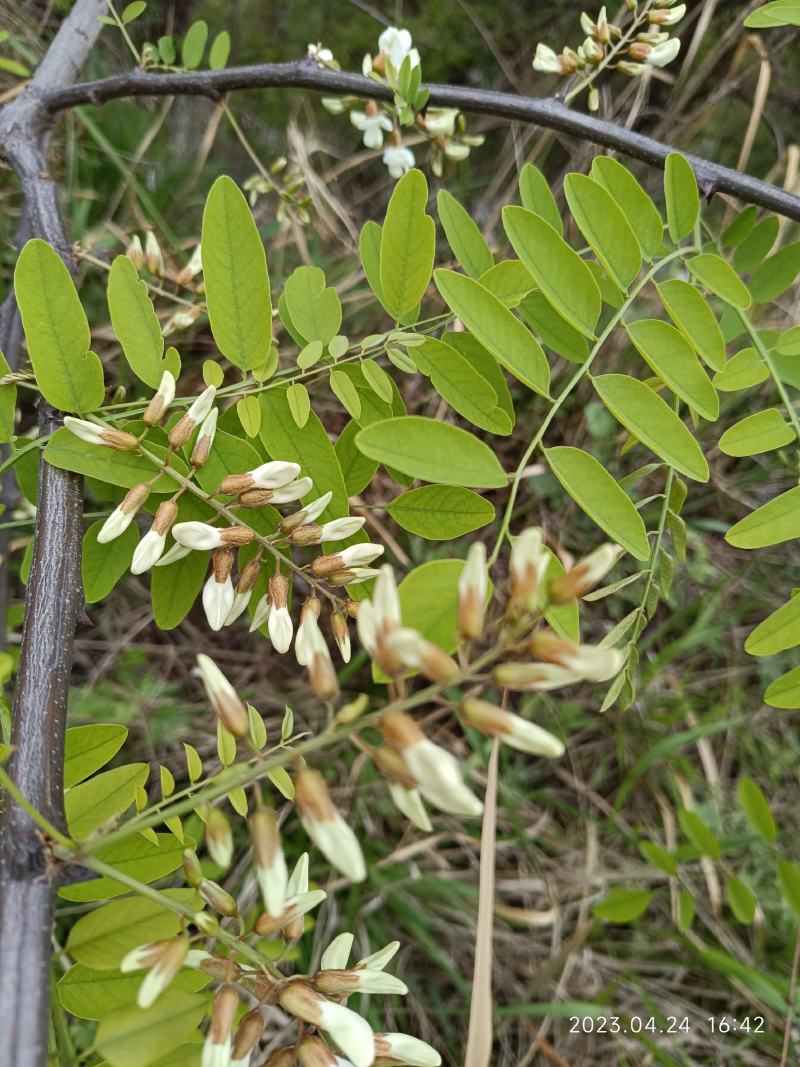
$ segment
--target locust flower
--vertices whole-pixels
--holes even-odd
[[[288,583],[285,577],[281,575],[275,575],[268,582],[270,608],[267,621],[270,639],[276,651],[281,654],[286,653],[291,645],[294,630],[292,620],[288,608]]]
[[[589,555],[580,560],[567,572],[550,583],[549,590],[549,599],[556,604],[564,604],[581,597],[596,586],[612,568],[624,550],[619,546],[609,542],[600,546]]]
[[[464,722],[490,736],[496,737],[504,743],[521,751],[550,758],[558,758],[564,754],[564,745],[561,740],[540,727],[508,711],[488,702],[474,698],[468,698],[461,706],[461,716]]]
[[[276,918],[282,915],[286,900],[288,877],[288,872],[276,818],[272,812],[260,809],[250,815],[248,821],[252,848],[255,861],[255,872],[264,905],[269,915]]]
[[[340,814],[333,803],[324,780],[318,771],[303,767],[295,777],[295,798],[302,824],[308,835],[324,855],[328,862],[353,882],[364,881],[367,874],[361,847],[351,827]]]
[[[109,428],[71,416],[65,416],[63,425],[82,441],[90,444],[108,447],[118,451],[135,451],[139,446],[139,440],[132,434],[127,432]]]
[[[383,150],[382,160],[392,178],[398,179],[415,166],[415,158],[411,149],[401,144],[391,144]]]
[[[376,766],[386,777],[389,794],[395,805],[406,818],[424,832],[431,832],[432,827],[414,778],[398,751],[386,745],[373,750],[373,758]]]
[[[108,517],[97,534],[98,543],[108,543],[120,536],[131,524],[138,510],[145,503],[151,491],[147,485],[141,484],[131,488],[122,501]]]
[[[249,527],[237,525],[226,528],[218,528],[199,521],[191,521],[176,524],[172,531],[175,541],[186,548],[194,551],[212,550],[222,548],[239,547],[251,543],[254,538],[254,533]]]
[[[650,66],[661,68],[665,67],[675,59],[680,51],[681,43],[679,38],[671,38],[668,40],[654,46],[644,59],[645,63]]]
[[[517,691],[548,691],[580,682],[583,678],[581,673],[558,665],[547,663],[506,663],[495,667],[491,676],[498,686]]]
[[[391,132],[393,127],[391,119],[380,111],[374,101],[368,101],[364,111],[350,110],[350,120],[353,126],[363,133],[363,144],[369,149],[378,149],[382,147],[384,132]]]
[[[586,680],[598,682],[607,681],[618,673],[624,663],[624,654],[617,649],[588,645],[580,645],[560,637],[551,631],[544,629],[535,632],[530,639],[529,648],[536,657],[550,664],[556,664],[565,669],[576,673]]]
[[[417,631],[407,627],[400,627],[393,630],[386,638],[387,649],[404,667],[419,671],[431,682],[446,682],[455,676],[459,669],[456,661],[431,642],[422,637]]]
[[[562,57],[556,53],[553,49],[542,43],[538,43],[536,49],[532,65],[534,70],[542,73],[559,74],[566,73]]]
[[[217,548],[212,555],[212,571],[203,588],[202,601],[208,623],[212,630],[217,631],[222,628],[233,607],[235,595],[231,575],[234,559],[233,553],[228,548]]]
[[[380,35],[378,41],[379,52],[388,58],[396,72],[399,71],[406,57],[408,57],[412,68],[420,65],[420,58],[418,50],[412,46],[412,35],[407,29],[390,26],[386,28]]]
[[[174,399],[176,391],[176,380],[170,371],[164,371],[157,391],[149,403],[142,417],[143,422],[148,426],[156,425],[163,417]]]
[[[238,738],[246,738],[249,734],[249,716],[236,691],[214,662],[206,654],[198,654],[197,661],[204,686],[213,710],[225,729]]]
[[[230,1059],[232,1048],[231,1036],[239,1003],[238,993],[233,985],[225,984],[220,987],[214,997],[209,1027],[202,1051],[201,1067],[230,1067]]]
[[[208,386],[192,403],[185,414],[177,421],[170,431],[168,437],[169,444],[172,449],[177,449],[186,444],[198,424],[202,423],[211,411],[216,394],[216,387]]]
[[[544,543],[544,536],[542,530],[533,526],[524,530],[513,540],[510,558],[511,603],[518,609],[531,612],[537,610],[540,606],[542,584],[547,571],[550,558]]]
[[[256,488],[274,490],[287,485],[297,477],[301,469],[299,464],[287,461],[278,460],[265,463],[251,471],[240,474],[229,475],[221,482],[219,491],[226,495],[237,495],[248,490]]]
[[[374,1035],[376,1055],[411,1067],[440,1067],[442,1062],[440,1054],[431,1046],[425,1042],[412,1036],[401,1033],[379,1033]]]
[[[257,1007],[243,1016],[238,1025],[234,1039],[228,1067],[250,1067],[251,1057],[264,1031],[264,1022]]]
[[[189,940],[185,937],[177,937],[172,939],[142,945],[129,952],[120,962],[120,971],[124,973],[144,969],[148,971],[139,988],[137,995],[137,1003],[140,1008],[148,1009],[171,982],[185,962],[189,949]]]
[[[469,550],[465,564],[458,581],[458,599],[457,614],[459,629],[462,636],[468,639],[478,639],[483,633],[486,603],[488,592],[488,580],[485,545],[481,542],[475,542]]]
[[[428,739],[410,716],[400,711],[389,711],[384,714],[381,721],[381,729],[387,744],[399,753],[425,799],[441,810],[453,815],[476,816],[484,810],[481,801],[472,793],[464,782],[459,763],[449,752]]]
[[[366,1021],[359,1015],[344,1006],[325,999],[303,979],[294,979],[284,984],[279,997],[280,1006],[290,1014],[326,1032],[333,1040],[355,1067],[371,1067],[375,1058],[375,1043],[372,1031]]]

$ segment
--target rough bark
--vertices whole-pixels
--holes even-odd
[[[12,754],[6,769],[23,795],[52,824],[63,829],[63,757],[67,699],[75,629],[81,605],[80,571],[82,479],[42,461],[33,558],[27,591],[20,663],[13,711]],[[58,868],[49,859],[46,842],[23,810],[6,796],[0,826],[0,1063],[24,1067],[42,1067],[46,1063],[53,917]],[[104,9],[103,0],[76,0],[26,91],[0,111],[0,153],[20,179],[24,202],[20,239],[36,236],[49,241],[70,264],[69,246],[60,217],[57,188],[47,172],[47,141],[53,116],[42,104],[44,92],[70,83],[78,74],[101,27],[98,18]],[[12,293],[0,311],[0,339],[13,366],[18,362],[20,335],[19,316]],[[39,411],[40,433],[50,433],[61,423],[61,415],[42,401]]]

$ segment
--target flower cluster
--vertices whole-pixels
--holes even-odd
[[[430,143],[432,151],[432,170],[440,177],[446,160],[458,162],[467,158],[471,149],[483,143],[484,137],[467,134],[464,117],[457,109],[427,108],[428,91],[420,88],[421,68],[419,52],[413,45],[410,32],[405,28],[388,27],[379,36],[377,54],[365,56],[362,65],[364,75],[392,89],[395,101],[391,104],[369,100],[362,106],[356,98],[325,98],[322,103],[333,115],[348,112],[351,123],[361,132],[364,146],[375,151],[382,150],[382,158],[392,178],[398,179],[416,164],[414,150],[403,140],[402,127],[412,128]],[[318,46],[309,46],[309,54],[319,61],[320,54]],[[328,50],[323,50],[328,57],[323,64],[329,66],[336,64]]]
[[[235,900],[203,877],[197,857],[188,851],[183,864],[187,880],[201,893],[211,910],[194,914],[189,928],[177,937],[137,946],[124,957],[119,968],[125,974],[145,971],[137,993],[137,1004],[144,1009],[151,1007],[183,967],[199,970],[219,981],[212,1001],[202,1053],[202,1067],[248,1067],[270,1041],[263,1009],[276,1005],[298,1022],[298,1039],[271,1052],[262,1067],[369,1067],[379,1061],[416,1067],[439,1067],[442,1058],[432,1046],[408,1034],[392,1032],[374,1032],[364,1018],[346,1005],[352,993],[406,995],[407,985],[384,970],[401,946],[395,941],[354,963],[349,962],[354,938],[351,933],[341,933],[323,951],[317,971],[307,975],[285,975],[276,967],[271,970],[235,963],[220,942],[218,953],[198,946],[215,940],[222,928],[220,924],[238,917]],[[268,910],[256,918],[251,931],[255,937],[282,937],[287,945],[294,945],[303,935],[303,917],[326,899],[324,890],[309,890],[307,855],[302,855],[286,884],[286,894],[279,917]],[[260,828],[252,833],[253,853],[260,885],[264,851],[273,851],[271,830],[266,830],[266,840],[259,840]],[[249,1009],[239,1016],[243,1000]]]
[[[676,58],[680,49],[680,40],[670,36],[668,28],[678,23],[686,13],[686,3],[676,4],[674,0],[648,0],[639,6],[634,0],[627,0],[626,5],[632,13],[632,24],[626,29],[608,20],[605,6],[594,19],[585,12],[580,16],[580,27],[585,36],[583,42],[575,50],[567,46],[559,53],[544,43],[537,44],[532,67],[539,72],[576,77],[580,86],[590,84],[602,69],[613,69],[630,77],[640,76],[650,67],[664,67]],[[592,87],[589,98],[590,108],[595,111],[600,104],[596,89]]]

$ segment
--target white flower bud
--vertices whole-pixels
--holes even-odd
[[[268,617],[268,630],[271,642],[278,653],[283,654],[287,652],[291,646],[294,629],[291,617],[286,606],[276,608],[273,604]]]
[[[390,797],[398,809],[415,827],[429,834],[433,828],[419,792],[416,788],[408,789],[400,783],[389,781],[387,784]]]
[[[190,521],[176,524],[172,531],[175,541],[187,549],[199,551],[216,549],[223,545],[222,530],[199,521]]]
[[[313,480],[307,476],[296,480],[291,481],[279,488],[275,489],[270,502],[276,505],[291,502],[295,500],[300,499],[313,489]]]
[[[233,606],[235,594],[233,584],[229,575],[220,581],[213,572],[204,585],[202,596],[202,601],[208,623],[212,630],[217,631],[222,628]]]
[[[193,402],[186,413],[189,418],[193,419],[195,423],[199,423],[203,421],[210,412],[216,395],[216,387],[212,386],[208,386]]]
[[[366,519],[362,517],[345,517],[332,520],[323,524],[321,528],[321,532],[320,542],[333,542],[346,539],[354,534],[364,526]]]
[[[527,611],[536,611],[540,605],[541,598],[540,593],[544,577],[547,571],[550,558],[544,546],[543,532],[538,528],[526,528],[513,542],[510,558],[510,571],[512,603],[517,607]]]
[[[191,548],[176,542],[165,555],[164,554],[155,565],[157,567],[167,566],[180,560],[188,556],[192,550]]]
[[[414,1037],[401,1033],[383,1033],[374,1035],[377,1056],[384,1057],[412,1067],[440,1067],[442,1062],[440,1054],[428,1044]]]
[[[320,962],[320,969],[344,969],[347,965],[355,936],[347,931],[338,936],[331,942],[323,953]]]
[[[268,619],[271,610],[271,606],[268,593],[265,593],[260,599],[256,605],[249,630],[251,633],[261,628]]]
[[[332,802],[323,778],[317,771],[305,767],[295,776],[295,799],[303,826],[309,836],[332,865],[353,882],[362,882],[366,877],[366,868],[361,847],[350,825],[345,821]]]
[[[469,550],[465,564],[458,581],[458,618],[459,630],[464,638],[473,639],[480,637],[483,631],[486,601],[488,593],[488,577],[486,563],[486,549],[483,542],[475,542]]]
[[[145,239],[145,243],[144,252],[146,260],[147,268],[150,273],[159,277],[163,277],[164,273],[164,265],[163,256],[157,239],[152,231],[147,231]]]
[[[166,539],[166,534],[161,534],[152,528],[144,536],[135,549],[131,565],[131,573],[136,574],[144,573],[156,565],[163,555]]]

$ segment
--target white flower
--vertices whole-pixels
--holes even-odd
[[[291,645],[294,630],[292,620],[287,607],[271,608],[268,618],[268,630],[271,642],[278,653],[283,654],[287,652]]]
[[[135,549],[131,565],[131,573],[136,574],[144,573],[158,563],[163,554],[167,536],[151,529],[144,536]]]
[[[412,47],[412,37],[410,32],[406,29],[391,26],[384,30],[380,35],[378,41],[379,51],[387,56],[395,70],[399,72],[404,60],[408,56],[412,67],[418,66],[420,62],[418,50]]]
[[[319,1026],[329,1034],[355,1067],[371,1067],[375,1058],[375,1043],[373,1033],[367,1022],[360,1015],[341,1005],[328,1001],[321,1001],[319,1007],[320,1015]]]
[[[560,74],[563,70],[560,58],[554,50],[545,44],[539,43],[537,45],[533,63],[533,69],[540,72]]]
[[[388,781],[388,790],[392,800],[400,812],[415,826],[424,832],[431,832],[433,828],[418,790],[414,788],[408,789],[400,783]]]
[[[428,739],[424,738],[402,750],[403,758],[413,778],[418,782],[421,793],[428,801],[441,810],[454,815],[476,816],[482,813],[483,804],[469,789],[463,779],[459,763],[452,754]]]
[[[294,481],[292,481],[275,490],[270,501],[271,504],[281,504],[293,501],[301,498],[313,489],[313,480],[307,476]]]
[[[550,758],[559,758],[564,752],[564,745],[561,740],[538,726],[523,719],[519,716],[486,701],[469,697],[461,706],[461,715],[465,722],[487,734],[498,738],[504,743],[521,751]]]
[[[330,503],[332,496],[332,491],[329,491],[324,494],[306,506],[303,510],[303,524],[312,524],[323,513]]]
[[[415,166],[415,158],[413,152],[408,147],[401,145],[389,145],[384,149],[382,159],[388,170],[391,177],[395,179],[399,179],[409,170]]]
[[[285,908],[288,879],[288,872],[276,819],[273,813],[262,809],[254,812],[249,818],[250,835],[255,860],[256,876],[266,910],[270,916],[277,918],[281,916]]]
[[[270,614],[271,606],[268,595],[266,592],[260,599],[257,604],[254,611],[249,631],[251,633],[261,628],[267,620]]]
[[[366,567],[357,567],[353,568],[348,568],[346,572],[346,579],[339,584],[346,585],[363,582],[377,577],[380,573],[377,569]]]
[[[129,511],[124,510],[121,504],[110,514],[97,534],[97,542],[102,544],[110,542],[118,537],[129,527],[135,516],[135,510]]]
[[[393,568],[388,564],[384,564],[376,581],[372,602],[376,615],[376,622],[378,629],[389,629],[401,625],[401,607]]]
[[[177,523],[172,530],[173,536],[176,542],[188,549],[200,551],[218,548],[223,546],[222,531],[205,523],[197,521]]]
[[[145,239],[145,253],[148,272],[163,277],[164,269],[163,256],[157,239],[152,231],[147,231]]]
[[[176,395],[176,380],[170,371],[164,371],[157,391],[154,397],[158,397],[162,403],[164,411],[169,407]]]
[[[235,594],[233,584],[229,575],[223,582],[217,581],[213,573],[203,587],[202,600],[208,623],[212,630],[217,631],[222,628],[233,606]]]
[[[366,867],[361,848],[352,828],[344,819],[331,800],[326,784],[319,772],[306,767],[298,772],[295,778],[295,798],[302,825],[308,835],[331,864],[353,882],[362,882],[366,877]]]
[[[302,853],[296,863],[287,883],[286,893],[288,900],[308,892],[309,878],[308,880],[309,860],[307,853]]]
[[[150,1007],[161,993],[170,983],[186,961],[189,945],[188,939],[183,936],[174,939],[155,942],[139,946],[127,954],[120,963],[120,971],[124,973],[144,969],[149,970],[138,990],[137,1003],[139,1007],[145,1009]]]
[[[359,960],[357,964],[358,967],[365,967],[374,971],[379,970],[383,970],[395,956],[400,947],[400,942],[396,940],[388,943],[380,949]]]
[[[458,618],[459,628],[463,636],[472,639],[480,637],[483,630],[486,600],[488,593],[488,578],[486,560],[486,549],[483,542],[475,542],[469,550],[465,564],[458,581]]]
[[[243,614],[247,607],[252,596],[252,588],[244,592],[235,592],[232,606],[228,615],[225,621],[225,626],[229,626],[234,622]]]
[[[194,401],[189,408],[186,414],[197,423],[202,422],[210,412],[216,395],[216,388],[213,386],[208,386]]]
[[[451,108],[429,108],[425,115],[425,129],[432,137],[452,137],[455,131],[455,123],[460,110]]]
[[[155,565],[156,567],[167,566],[180,560],[189,555],[192,549],[189,547],[176,542],[171,548]]]
[[[414,1037],[401,1033],[384,1033],[374,1035],[377,1054],[395,1060],[410,1067],[440,1067],[442,1062],[440,1054],[428,1044]]]
[[[521,534],[513,540],[510,558],[510,574],[512,601],[518,606],[530,611],[536,610],[539,605],[542,584],[549,565],[550,557],[544,545],[544,536],[541,529],[534,527],[523,529]]]
[[[383,145],[383,132],[391,132],[393,127],[390,119],[386,115],[378,113],[374,115],[370,115],[364,112],[356,110],[350,110],[350,122],[359,130],[363,132],[363,143],[367,148],[378,149]]]
[[[651,66],[662,68],[669,64],[676,58],[680,50],[681,44],[679,38],[672,38],[664,42],[655,46],[648,54],[645,58],[645,63]]]
[[[338,554],[342,561],[342,566],[345,568],[363,566],[367,566],[384,553],[384,546],[372,544],[368,542],[350,546],[346,548]]]
[[[345,517],[332,520],[323,524],[321,528],[321,533],[320,542],[332,542],[345,539],[351,536],[364,526],[366,519],[362,517]]]
[[[494,669],[492,677],[499,686],[520,691],[547,691],[569,685],[582,680],[584,676],[578,671],[570,670],[556,664],[548,663],[509,663],[500,665]]]
[[[320,962],[320,969],[344,969],[347,965],[355,936],[347,931],[336,937],[328,946],[322,955]]]
[[[324,65],[333,61],[333,54],[330,49],[323,47],[319,44],[309,43],[307,50],[308,57],[314,59],[319,63]]]
[[[102,427],[94,423],[71,416],[65,416],[64,421],[65,427],[81,440],[87,443],[101,445],[104,443],[101,437]]]
[[[286,486],[296,478],[301,469],[299,464],[293,462],[277,460],[265,463],[249,472],[254,487],[266,489],[277,489]]]

